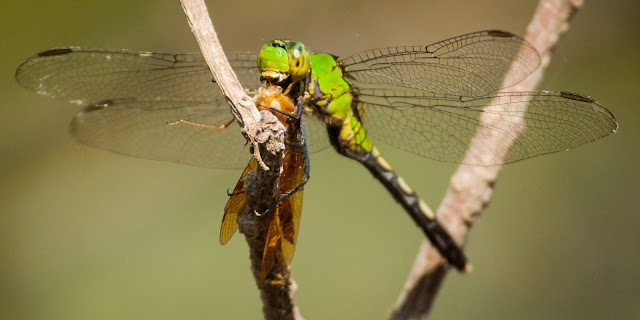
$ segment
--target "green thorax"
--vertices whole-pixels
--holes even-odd
[[[264,45],[258,57],[258,64],[263,80],[275,83],[288,83],[289,88],[306,79],[307,73],[311,70],[310,80],[305,93],[305,105],[310,112],[318,116],[330,125],[340,126],[339,140],[341,144],[356,151],[372,151],[372,145],[353,107],[354,98],[350,89],[351,84],[343,75],[343,71],[337,62],[335,57],[329,54],[317,54],[309,53],[304,45],[300,42],[284,40],[273,40]]]
[[[361,122],[355,113],[353,106],[354,98],[350,90],[351,84],[343,75],[343,71],[338,65],[334,56],[327,54],[310,54],[311,74],[311,80],[308,86],[308,92],[310,96],[311,107],[314,111],[323,115],[329,115],[332,119],[325,119],[333,123],[338,122],[341,126],[339,137],[342,144],[356,151],[372,151],[372,145]]]
[[[333,116],[340,117],[346,116],[351,110],[351,104],[350,83],[343,77],[342,70],[337,66],[335,58],[328,54],[310,54],[311,71],[311,82],[309,85],[309,92],[323,107],[326,102],[326,111]]]

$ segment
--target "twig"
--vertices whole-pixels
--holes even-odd
[[[238,214],[238,230],[245,235],[250,251],[251,268],[256,282],[259,276],[269,219],[257,216],[255,212],[263,212],[272,205],[277,193],[277,186],[283,162],[285,128],[274,115],[267,111],[258,112],[252,99],[247,95],[228,62],[220,44],[203,0],[181,0],[182,7],[215,80],[222,90],[243,133],[253,147],[254,156],[260,164],[256,170],[247,175],[244,186],[245,190],[246,205]],[[295,284],[289,277],[290,271],[286,264],[278,259],[267,278],[280,280],[263,284],[261,295],[265,319],[302,319],[294,302]]]
[[[466,243],[470,229],[490,202],[494,185],[502,166],[481,167],[461,165],[452,177],[450,186],[437,213],[438,219],[458,243]],[[389,317],[394,320],[407,319],[426,319],[440,287],[448,272],[448,267],[436,249],[426,240],[421,246],[407,281]],[[570,20],[582,4],[582,0],[541,0],[528,27],[525,39],[537,49],[541,58],[541,66],[525,80],[505,90],[510,92],[525,91],[533,91],[541,80],[544,70],[549,64],[551,52],[559,39],[568,29]],[[506,150],[516,141],[517,137],[503,136],[504,140],[480,141],[478,137],[472,141],[468,154],[472,154],[479,147],[486,151],[488,145],[495,146],[495,151]],[[482,121],[491,123],[490,118]]]
[[[261,117],[253,101],[246,93],[236,76],[227,59],[221,46],[209,15],[206,6],[202,0],[180,0],[187,19],[197,41],[216,82],[222,90],[225,97],[230,105],[232,113],[242,130],[242,132],[257,150],[255,142],[255,135],[258,128]],[[268,167],[262,160],[259,153],[253,154],[264,169],[268,171]]]
[[[238,214],[238,223],[239,231],[244,234],[250,251],[251,270],[255,279],[259,282],[262,259],[268,231],[268,220],[266,216],[260,218],[256,218],[256,212],[263,212],[273,205],[277,190],[262,188],[264,184],[269,185],[273,183],[277,184],[280,177],[280,171],[274,172],[274,170],[267,171],[257,168],[257,170],[248,174],[245,181],[246,205]],[[295,303],[294,295],[297,288],[295,283],[290,277],[290,270],[287,263],[277,258],[264,283],[259,284],[261,288],[260,292],[263,303],[263,313],[266,320],[303,320]],[[257,135],[258,141],[270,135],[281,135],[284,140],[284,132],[267,132],[272,129],[267,126],[267,131]],[[271,161],[270,157],[279,157],[282,164],[282,150],[278,153],[262,152],[265,158],[265,162]],[[276,117],[269,112],[265,112],[265,121],[270,121],[281,125]]]

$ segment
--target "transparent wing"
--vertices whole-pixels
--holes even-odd
[[[245,142],[235,124],[224,130],[218,130],[185,124],[169,125],[168,123],[182,120],[211,125],[222,125],[232,119],[228,106],[218,86],[213,82],[209,69],[200,54],[170,54],[123,50],[91,49],[73,47],[48,50],[31,57],[17,69],[16,78],[21,85],[42,95],[63,99],[72,103],[88,105],[72,119],[71,132],[81,142],[87,145],[134,157],[173,162],[205,167],[224,168],[239,168],[249,157]],[[259,86],[259,74],[256,68],[255,55],[240,53],[229,54],[234,69],[249,91]]]
[[[203,103],[214,101],[222,97],[221,91],[213,81],[211,74],[201,54],[169,54],[127,50],[93,49],[71,47],[47,50],[32,57],[21,64],[16,72],[16,78],[19,84],[42,95],[64,99],[72,103],[85,105],[108,99],[133,99],[143,101],[173,101]],[[255,54],[245,53],[230,53],[228,57],[238,77],[248,91],[253,91],[260,86]]]
[[[472,97],[484,96],[504,87],[508,87],[518,83],[538,67],[540,60],[537,51],[523,39],[511,33],[497,30],[488,30],[463,35],[425,46],[392,47],[369,50],[356,54],[341,61],[349,78],[355,86],[362,88],[395,89],[416,89],[448,95]],[[515,72],[510,73],[508,79],[503,79],[515,60]]]
[[[85,107],[71,120],[70,129],[73,136],[81,143],[116,153],[140,158],[172,162],[210,168],[233,169],[241,168],[250,159],[250,152],[238,126],[235,122],[225,129],[215,129],[183,123],[169,124],[181,120],[187,120],[206,125],[223,125],[232,120],[229,108],[224,101],[195,105],[187,103],[160,101],[120,100],[107,100]]]
[[[410,152],[439,161],[477,165],[492,165],[512,162],[540,155],[572,148],[608,135],[617,129],[617,123],[610,111],[591,98],[574,93],[562,92],[533,92],[501,93],[477,98],[453,97],[421,91],[362,89],[360,93],[359,111],[370,135],[375,139]],[[516,136],[522,132],[511,150],[501,150],[497,153],[480,148],[463,159],[473,136],[483,139],[485,148],[495,149],[491,141],[504,136]],[[494,99],[496,104],[486,108]],[[500,154],[507,154],[505,159]]]
[[[324,150],[331,145],[328,135],[327,130],[327,125],[321,120],[313,116],[303,114],[303,121],[305,126],[306,136],[306,143],[310,152],[318,152]]]
[[[226,100],[215,82],[201,54],[169,54],[127,50],[93,49],[70,47],[47,50],[28,59],[16,70],[16,78],[19,84],[42,95],[61,99],[86,106],[73,120],[71,126],[72,133],[81,142],[91,146],[134,157],[216,168],[241,168],[249,156],[245,143],[235,123],[224,131],[184,124],[169,126],[168,123],[183,120],[209,125],[222,125],[232,119]],[[250,53],[229,53],[228,57],[233,68],[248,93],[253,94],[260,85],[260,75],[256,65],[257,55]],[[307,117],[312,129],[308,139],[315,142],[314,151],[325,149],[329,144],[324,125],[316,119]]]

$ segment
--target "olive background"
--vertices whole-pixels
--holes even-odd
[[[44,49],[68,45],[173,52],[194,52],[198,49],[178,1],[128,1],[120,0],[66,1],[29,1],[5,0],[0,3],[1,48],[0,73],[0,318],[17,320],[186,319],[261,319],[260,297],[249,270],[248,250],[241,234],[223,248],[218,242],[218,230],[227,196],[225,190],[234,186],[241,171],[212,170],[125,157],[79,145],[68,133],[67,124],[80,107],[37,95],[16,85],[13,72],[24,59]],[[431,315],[436,319],[640,319],[637,300],[640,295],[640,202],[638,74],[640,70],[640,7],[636,1],[587,0],[556,49],[540,89],[572,91],[589,95],[611,109],[621,124],[617,134],[573,150],[505,166],[495,190],[493,201],[473,229],[467,250],[475,271],[463,276],[452,271],[443,286]],[[327,150],[311,156],[311,182],[306,186],[298,248],[291,268],[298,284],[297,303],[307,319],[384,319],[402,287],[423,236],[382,187],[358,164]],[[363,50],[394,45],[423,45],[468,32],[485,29],[504,29],[523,35],[538,1],[473,1],[268,1],[207,1],[222,46],[229,51],[257,51],[264,42],[277,37],[302,41],[313,51],[347,56]],[[382,145],[385,156],[430,205],[437,207],[457,166],[425,159]],[[225,152],[213,146],[202,146],[214,152]]]

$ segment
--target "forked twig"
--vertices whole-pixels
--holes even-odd
[[[255,213],[264,211],[272,205],[277,193],[279,179],[283,162],[285,128],[271,112],[267,111],[258,112],[253,100],[247,95],[226,58],[218,39],[205,4],[203,0],[180,0],[183,9],[207,63],[217,83],[221,88],[242,131],[253,147],[254,156],[260,164],[256,170],[247,175],[245,182],[246,205],[238,214],[238,230],[244,234],[250,249],[251,268],[255,279],[258,279],[269,219],[260,218]],[[286,263],[277,259],[270,274],[281,281],[271,281],[261,289],[265,319],[302,319],[294,302],[295,284],[290,278],[290,271]]]
[[[438,219],[458,243],[466,243],[470,229],[490,202],[494,185],[502,166],[481,167],[461,165],[451,178],[450,186],[437,213]],[[421,246],[407,281],[389,317],[394,320],[407,319],[426,319],[449,268],[438,251],[426,240]],[[511,92],[532,91],[537,87],[550,60],[550,55],[558,40],[568,29],[570,20],[582,4],[582,0],[541,0],[528,27],[525,39],[540,52],[541,66],[525,80],[505,90]],[[507,150],[514,144],[518,137],[504,135],[501,140],[481,141],[479,136],[473,140],[468,153],[474,153],[479,146],[486,153],[488,145],[495,146],[495,154],[499,154],[499,150]],[[483,122],[492,124],[492,119],[483,119]]]

